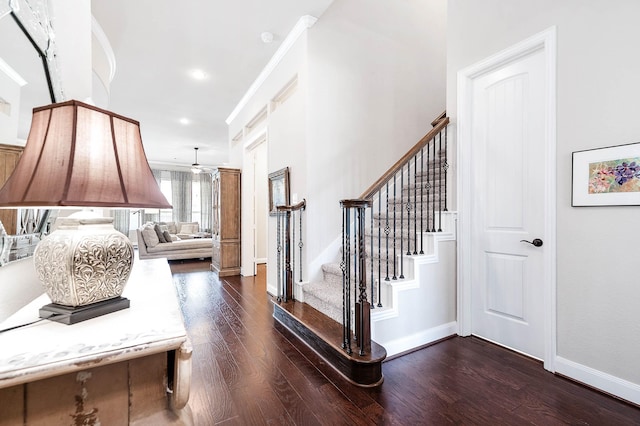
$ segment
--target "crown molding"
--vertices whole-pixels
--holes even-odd
[[[98,43],[101,47],[103,51],[108,62],[109,68],[109,84],[113,80],[116,70],[116,62],[115,55],[113,51],[112,47],[104,31],[99,23],[92,14],[92,33]]]
[[[6,75],[17,84],[21,87],[26,85],[27,81],[16,71],[1,58],[0,59],[0,71]]]
[[[310,28],[316,23],[318,19],[310,15],[304,15],[298,20],[296,24],[283,41],[278,49],[250,87],[237,105],[225,121],[228,126],[232,122],[255,94],[298,39],[306,30]]]

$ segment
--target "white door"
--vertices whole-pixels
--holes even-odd
[[[267,262],[268,243],[267,239],[268,217],[268,178],[267,155],[267,144],[266,141],[255,148],[254,167],[255,190],[254,195],[255,251],[254,257],[257,264]]]
[[[471,109],[471,186],[470,191],[471,213],[470,219],[471,245],[471,317],[473,334],[538,359],[544,359],[545,343],[544,297],[545,291],[545,198],[545,58],[543,49],[539,49],[473,79]],[[544,243],[538,247],[526,242],[538,239]]]
[[[242,255],[243,275],[247,276],[256,275],[257,271],[257,264],[266,263],[267,257],[268,195],[267,148],[266,133],[263,133],[245,147],[245,152],[243,156],[242,181],[242,226],[243,232]]]

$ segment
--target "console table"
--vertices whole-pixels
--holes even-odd
[[[131,276],[123,295],[130,299],[130,308],[72,325],[66,325],[46,320],[24,327],[0,333],[0,425],[27,424],[31,425],[78,424],[125,425],[138,423],[169,424],[190,423],[190,411],[187,406],[191,376],[191,347],[185,328],[167,259],[136,260]],[[44,295],[30,303],[0,324],[0,330],[37,320],[39,308],[51,301]]]

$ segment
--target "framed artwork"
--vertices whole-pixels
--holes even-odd
[[[286,167],[275,172],[269,174],[269,215],[276,215],[276,207],[282,205],[290,205],[289,184],[289,168]]]
[[[640,142],[623,145],[573,152],[572,157],[572,206],[609,206],[640,205]]]

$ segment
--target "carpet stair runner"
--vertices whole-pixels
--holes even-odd
[[[398,263],[394,272],[392,262],[395,240],[395,256],[407,256],[407,251],[413,256],[414,250],[419,256],[422,249],[424,255],[429,255],[433,247],[428,247],[427,236],[433,229],[440,230],[442,225],[438,214],[439,210],[444,208],[444,200],[440,199],[440,186],[444,185],[444,175],[439,174],[437,168],[434,176],[433,167],[441,167],[441,160],[430,160],[428,172],[426,163],[423,170],[415,173],[413,162],[410,171],[412,177],[408,183],[405,175],[403,189],[398,188],[395,195],[390,184],[387,206],[387,196],[383,194],[379,204],[378,200],[374,200],[373,212],[373,230],[368,215],[365,234],[365,252],[368,277],[372,277],[374,286],[372,299],[371,282],[367,283],[367,299],[374,305],[374,309],[381,309],[377,304],[381,301],[383,309],[391,305],[392,300],[386,300],[391,292],[384,291],[384,285],[394,281],[413,279],[413,274],[407,267],[407,259],[404,260],[404,269]],[[324,264],[322,268],[323,280],[302,285],[303,301],[341,324],[343,319],[342,304],[343,296],[342,283],[343,277],[339,259],[333,263]],[[382,300],[378,300],[378,285],[383,284]],[[354,280],[352,280],[352,316],[354,299]],[[434,187],[427,192],[427,181],[433,182]],[[384,230],[388,223],[389,229],[388,238]],[[420,185],[425,185],[425,189],[420,194]],[[414,173],[417,177],[417,183],[413,178]],[[441,156],[446,155],[443,149]],[[387,274],[387,258],[389,265]],[[398,186],[400,181],[396,179]]]

